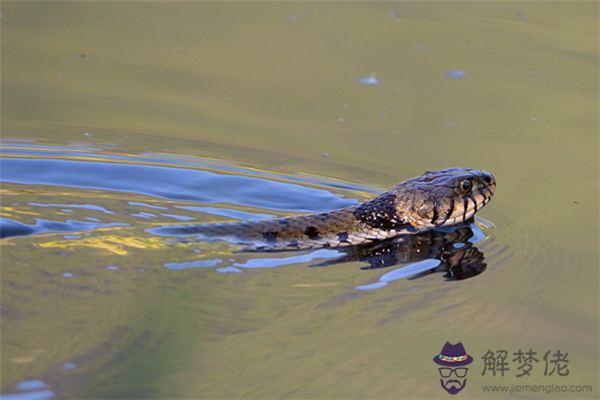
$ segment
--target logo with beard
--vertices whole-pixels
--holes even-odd
[[[466,376],[469,369],[465,367],[473,362],[473,358],[467,354],[462,343],[458,343],[453,345],[446,341],[440,353],[433,358],[434,362],[439,365],[438,371],[440,375],[440,381],[442,388],[452,395],[459,393],[466,385],[467,381]]]

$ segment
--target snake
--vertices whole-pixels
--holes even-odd
[[[467,168],[448,168],[434,171],[427,171],[422,175],[401,182],[374,198],[356,205],[321,213],[254,221],[170,226],[160,227],[160,235],[193,235],[207,239],[222,239],[242,244],[245,250],[268,251],[313,249],[318,248],[337,248],[360,245],[452,226],[467,222],[493,198],[496,187],[496,180],[493,174],[485,171]]]

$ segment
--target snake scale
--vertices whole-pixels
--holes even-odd
[[[210,224],[169,226],[160,228],[163,235],[195,235],[205,238],[216,238],[230,240],[244,245],[247,250],[273,251],[280,250],[293,250],[326,247],[332,248],[358,245],[422,232],[441,227],[456,225],[467,221],[493,198],[496,186],[495,176],[488,172],[466,168],[450,168],[437,171],[428,171],[422,175],[402,182],[376,197],[360,204],[323,213],[267,220]]]

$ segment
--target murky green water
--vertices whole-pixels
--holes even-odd
[[[446,341],[463,343],[474,359],[462,397],[500,397],[482,391],[481,384],[593,385],[592,393],[553,393],[551,397],[597,397],[598,389],[598,7],[597,3],[301,3],[2,3],[2,216],[35,233],[1,240],[2,284],[1,393],[64,398],[420,398],[445,397],[433,359]],[[275,255],[234,253],[225,243],[179,243],[147,233],[148,228],[193,218],[196,223],[293,214],[348,205],[425,170],[464,165],[493,171],[499,184],[494,201],[479,213],[483,237],[475,245],[485,255],[486,271],[469,279],[449,281],[439,273],[394,281],[381,290],[359,291],[355,287],[376,282],[391,269],[363,269],[365,262],[352,261],[318,269],[307,267],[330,257],[327,253]],[[516,378],[517,363],[502,377],[482,374],[485,350],[522,350],[535,349],[540,360],[529,377]],[[569,376],[544,376],[543,354],[548,350],[568,352]],[[272,258],[292,257],[275,268],[239,268],[239,273],[219,273],[218,268],[270,264]],[[109,169],[93,175],[87,164]],[[526,397],[549,397],[542,393],[514,394]]]

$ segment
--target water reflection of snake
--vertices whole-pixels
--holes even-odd
[[[230,239],[243,244],[249,249],[270,251],[304,249],[326,247],[336,248],[371,243],[400,236],[417,234],[437,228],[457,225],[470,220],[474,214],[489,202],[494,194],[496,184],[494,176],[488,172],[462,168],[452,168],[438,171],[428,171],[424,175],[401,182],[390,190],[373,199],[357,205],[324,213],[262,221],[213,224],[168,226],[159,228],[162,235],[197,235],[207,238],[219,238]]]
[[[458,280],[470,278],[483,272],[487,268],[484,259],[484,255],[473,243],[472,221],[455,226],[454,230],[442,231],[432,230],[414,235],[403,237],[402,240],[392,239],[373,243],[354,246],[340,250],[344,256],[315,265],[319,267],[354,261],[365,262],[369,264],[362,269],[377,269],[418,262],[425,260],[439,260],[438,265],[421,272],[411,275],[411,279],[437,272],[443,272],[445,280]]]

